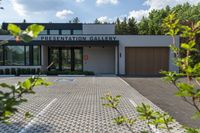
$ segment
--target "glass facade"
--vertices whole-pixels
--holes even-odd
[[[9,65],[8,66],[12,65],[17,66],[24,65],[24,46],[6,46],[5,49],[5,65]]]
[[[0,65],[3,65],[3,46],[0,46]]]
[[[50,35],[59,35],[59,30],[50,30]]]
[[[76,35],[81,35],[82,34],[82,30],[73,30],[73,34]]]
[[[36,66],[41,65],[41,53],[40,55],[41,51],[40,46],[22,46],[24,45],[7,46],[5,45],[0,47],[0,65],[3,66],[25,66],[34,65]]]
[[[47,35],[47,30],[43,30],[40,34],[41,35]]]
[[[71,35],[71,30],[61,30],[61,34],[64,35]]]
[[[41,57],[40,53],[41,49],[40,51],[40,46],[33,46],[33,65],[36,66],[40,65],[41,59],[41,58],[40,55]]]

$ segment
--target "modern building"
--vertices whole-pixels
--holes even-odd
[[[160,70],[166,70],[177,71],[178,69],[173,63],[174,54],[170,51],[169,46],[172,42],[172,38],[170,36],[154,35],[115,35],[115,24],[85,24],[77,23],[79,24],[57,23],[39,23],[45,26],[45,30],[40,34],[38,38],[34,40],[30,43],[16,42],[11,35],[0,35],[0,40],[9,40],[9,43],[0,47],[0,69],[11,68],[40,68],[45,70],[49,64],[54,63],[48,70],[71,70],[92,71],[98,74],[112,74],[140,76],[154,76],[159,75]],[[32,23],[14,23],[24,29]],[[2,29],[7,29],[8,23],[2,23]],[[177,35],[176,39],[179,46],[179,38]]]

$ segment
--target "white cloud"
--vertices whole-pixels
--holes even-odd
[[[149,7],[150,10],[155,9],[160,9],[166,7],[168,5],[171,7],[173,7],[177,5],[178,4],[182,4],[187,2],[191,4],[198,4],[196,3],[200,2],[200,0],[146,0],[144,3],[144,5],[150,6]]]
[[[81,3],[85,1],[86,0],[74,0],[78,3]]]
[[[64,19],[68,16],[73,14],[75,13],[70,10],[61,10],[63,11],[59,11],[56,13],[56,17],[61,18],[59,19]]]
[[[106,16],[101,16],[103,17],[99,17],[97,20],[101,22],[101,23],[110,22],[113,20],[111,19]]]
[[[196,3],[200,2],[200,0],[147,0],[142,4],[149,7],[148,8],[147,10],[133,10],[129,12],[128,18],[134,17],[137,21],[140,21],[144,15],[144,17],[147,17],[149,13],[149,12],[153,10],[154,9],[160,9],[165,8],[168,4],[171,7],[173,7],[177,5],[178,4],[182,4],[187,2],[191,4],[198,4]]]
[[[140,10],[136,11],[134,10],[130,12],[129,11],[129,15],[128,18],[132,18],[133,17],[138,21],[140,21],[142,19],[143,15],[144,17],[148,16],[149,12],[149,10]]]
[[[96,4],[98,5],[109,4],[115,5],[119,3],[119,1],[117,0],[96,0]]]
[[[12,3],[13,8],[19,15],[24,17],[27,16],[27,11],[26,11],[24,6],[21,4],[17,2],[19,1],[15,0],[11,0],[11,5]]]

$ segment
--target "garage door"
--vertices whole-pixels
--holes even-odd
[[[125,49],[126,63],[126,73],[127,75],[140,76],[157,76],[161,75],[158,73],[162,70],[168,70],[169,62],[169,48],[158,47],[154,48],[156,47],[136,47],[128,47]]]

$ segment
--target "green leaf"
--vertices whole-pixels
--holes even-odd
[[[12,112],[7,110],[4,112],[4,116],[7,117],[8,117],[12,115]]]
[[[13,24],[9,24],[7,28],[7,29],[12,35],[16,37],[16,36],[20,35],[21,31],[20,27],[16,26],[18,25]]]
[[[33,25],[28,26],[26,30],[27,34],[28,35],[33,38],[37,38],[40,32],[42,32],[44,30],[44,26],[36,24],[31,24]]]
[[[179,91],[175,94],[178,96],[189,96],[190,97],[194,95],[195,94],[194,90],[194,86],[184,83],[178,83],[177,85],[179,89]]]
[[[28,78],[27,80],[25,80],[22,84],[23,87],[28,90],[28,88],[29,90],[32,84]]]
[[[32,113],[31,115],[30,112],[26,112],[24,116],[26,117],[24,118],[29,118],[33,117]]]

